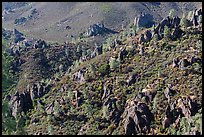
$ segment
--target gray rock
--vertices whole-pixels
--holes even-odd
[[[145,27],[151,27],[153,24],[153,16],[149,14],[140,14],[140,15],[136,17],[134,21],[134,25],[138,28]]]
[[[144,34],[141,34],[138,40],[140,42],[138,43],[146,42],[145,37],[144,39]]]
[[[54,102],[56,101],[53,101],[50,105],[46,107],[46,110],[47,114],[52,114],[54,110]]]
[[[144,34],[145,38],[144,36],[146,42],[149,42],[151,40],[152,36],[152,34],[150,30],[148,30],[145,32],[145,36]]]
[[[150,130],[150,126],[149,126],[151,121],[153,117],[153,116],[147,105],[143,103],[138,103],[132,100],[128,101],[130,102],[126,102],[129,104],[125,109],[123,117],[124,119],[124,124],[125,134],[128,135],[135,135],[139,133],[148,133]]]
[[[81,83],[85,82],[84,73],[82,70],[78,70],[80,71],[74,73],[72,76],[72,78],[73,80],[78,82]]]
[[[127,82],[128,86],[132,85],[133,84],[137,81],[138,75],[136,74],[131,74],[126,82]]]
[[[172,23],[172,27],[177,28],[175,27],[179,27],[180,22],[180,19],[177,15],[175,18],[174,16]]]
[[[179,28],[181,27],[176,27],[173,32],[172,39],[175,40],[181,37],[183,33],[183,31]]]
[[[14,36],[14,42],[17,43],[24,40],[26,38],[23,37],[23,33],[20,32],[16,29],[15,28],[13,32]]]
[[[108,97],[112,94],[112,85],[107,83],[109,83],[109,81],[107,81],[107,82],[103,84],[103,89],[102,96],[102,100],[106,99]]]
[[[105,98],[103,105],[103,107],[106,107],[107,111],[103,113],[107,113],[105,115],[107,116],[106,119],[111,121],[111,122],[116,124],[117,123],[119,122],[120,116],[121,114],[117,107],[116,103],[117,99],[111,96],[107,96],[109,97]]]
[[[25,92],[24,92],[20,94],[16,91],[16,93],[15,94],[11,96],[10,102],[9,102],[11,106],[12,115],[16,118],[18,114],[19,114],[23,111],[25,114],[29,109],[33,108],[32,101],[29,94]]]
[[[179,65],[178,64],[178,60],[179,59],[175,58],[174,57],[172,66],[174,67],[178,67]]]
[[[14,24],[19,25],[20,25],[24,24],[27,20],[27,18],[23,17],[19,17],[21,18],[15,19]]]
[[[189,63],[187,59],[182,59],[179,63],[179,68],[182,69],[183,69],[189,65]]]
[[[95,47],[94,52],[95,52],[97,56],[101,54],[102,54],[102,46],[98,46],[95,42]]]
[[[168,15],[167,17],[163,19],[160,23],[161,32],[163,32],[165,26],[171,27],[170,26],[170,19]]]
[[[121,48],[119,52],[119,60],[120,58],[121,62],[128,53],[125,48]]]
[[[118,32],[109,29],[103,26],[105,25],[102,23],[96,23],[98,24],[94,24],[89,27],[86,34],[88,35],[86,36],[91,36],[102,35],[106,33],[112,33],[113,34]]]
[[[139,51],[140,49],[139,54],[139,55],[143,56],[144,54],[144,48],[142,47],[140,47]]]

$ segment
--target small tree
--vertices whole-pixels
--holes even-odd
[[[152,37],[152,42],[156,43],[159,39],[159,38],[158,34],[154,34],[153,39]]]
[[[193,12],[194,11],[189,11],[188,14],[187,19],[191,20],[190,19],[192,18]]]
[[[95,75],[96,69],[94,65],[92,64],[89,65],[90,69],[90,72],[94,75]]]
[[[188,19],[187,21],[186,16],[184,12],[180,22],[180,26],[184,27],[184,29],[185,31],[188,25]]]
[[[163,35],[164,33],[164,39],[167,40],[170,38],[170,28],[169,30],[168,26],[165,25]]]
[[[94,111],[90,101],[88,100],[86,100],[85,105],[85,111],[88,117],[92,117],[94,120],[93,113],[94,115]]]
[[[4,101],[2,101],[2,134],[5,135],[3,134],[9,135],[16,130],[16,124],[17,124],[14,117],[10,114],[10,108],[8,102]]]
[[[54,109],[53,107],[54,113],[54,115],[58,117],[60,112],[60,106],[58,102],[56,100],[54,103]]]
[[[86,56],[87,55],[87,51],[85,47],[86,46],[82,46],[82,56]]]
[[[50,115],[47,116],[47,121],[48,125],[47,130],[49,135],[53,135],[53,131],[52,120],[52,116]]]
[[[104,64],[100,66],[98,70],[101,75],[101,76],[105,76],[105,75],[109,74],[110,70],[110,65],[108,64]]]
[[[198,18],[198,23],[201,24],[202,22],[202,16],[201,14]]]
[[[66,48],[65,51],[66,56],[68,57],[69,55],[69,49]]]
[[[173,9],[172,8],[169,12],[169,17],[172,18],[175,16],[175,10]]]
[[[78,56],[81,56],[82,54],[82,47],[83,46],[79,45],[78,44],[77,49]]]
[[[109,61],[110,69],[113,70],[117,68],[120,63],[120,60],[115,58],[113,58],[111,57]]]

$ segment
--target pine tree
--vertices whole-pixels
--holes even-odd
[[[170,28],[169,30],[168,26],[165,25],[164,30],[164,34],[163,32],[164,36],[164,39],[167,40],[170,38]]]
[[[185,31],[188,25],[188,19],[187,21],[186,16],[184,12],[180,22],[180,26],[184,27],[184,29]]]

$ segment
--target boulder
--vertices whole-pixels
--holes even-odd
[[[186,67],[190,64],[187,59],[182,59],[179,63],[179,67],[180,69],[184,69]]]
[[[144,54],[144,48],[142,47],[140,47],[139,51],[140,49],[139,54],[139,55],[143,56]]]
[[[145,37],[144,39],[144,34],[141,34],[138,40],[140,42],[138,43],[146,42]]]
[[[127,82],[128,86],[129,86],[135,83],[138,77],[138,75],[136,74],[131,74],[126,82]]]
[[[178,63],[178,58],[174,58],[173,61],[172,67],[173,66],[174,67],[178,67],[179,66]]]
[[[128,53],[125,48],[121,47],[119,53],[119,60],[120,58],[121,62]]]
[[[144,35],[145,41],[148,42],[151,40],[152,36],[152,34],[150,30],[147,30]]]
[[[177,26],[177,28],[176,26],[172,34],[172,39],[175,40],[181,37],[183,33],[184,32],[180,29],[181,28]]]

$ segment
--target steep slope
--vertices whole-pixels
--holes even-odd
[[[202,49],[202,8],[192,13],[190,19],[168,16],[164,18],[157,24],[151,28],[142,28],[136,31],[134,26],[129,26],[119,33],[110,36],[101,44],[91,42],[89,43],[87,39],[79,38],[62,44],[44,41],[40,39],[37,40],[20,34],[17,30],[12,31],[2,30],[3,34],[10,41],[5,52],[14,58],[11,71],[19,74],[17,86],[9,91],[3,96],[4,100],[9,102],[11,109],[9,112],[16,120],[19,126],[24,126],[26,132],[21,134],[61,134],[65,135],[72,134],[76,135],[91,134],[104,134],[108,135],[123,134],[130,135],[153,134],[194,134],[192,135],[202,134]],[[154,6],[163,5],[160,3],[150,3]],[[42,7],[48,3],[42,3]],[[146,3],[139,3],[144,6]],[[17,131],[12,134],[19,134]]]
[[[202,93],[202,56],[201,49],[202,31],[193,28],[183,31],[182,37],[175,40],[167,39],[163,39],[156,41],[145,42],[141,44],[127,44],[128,39],[136,40],[136,37],[129,37],[123,36],[121,40],[123,41],[118,47],[95,57],[93,59],[80,63],[74,67],[71,72],[61,78],[59,82],[56,82],[51,91],[40,100],[44,103],[38,105],[38,109],[30,112],[31,119],[28,123],[27,128],[29,134],[120,134],[202,134],[201,127],[202,111],[201,107]],[[110,62],[111,58],[120,58],[121,48],[125,46],[128,54],[122,54],[123,58],[118,65],[113,66]],[[141,46],[145,49],[141,54]],[[38,119],[35,123],[34,119]]]

